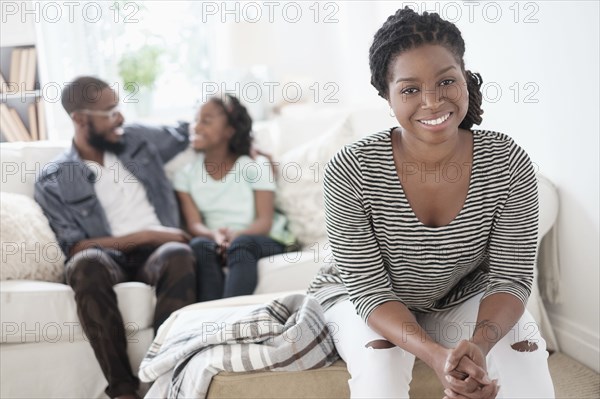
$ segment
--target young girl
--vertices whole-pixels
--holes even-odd
[[[257,262],[261,258],[284,252],[285,246],[293,241],[284,228],[282,216],[274,212],[275,179],[268,159],[263,156],[250,157],[252,120],[247,111],[237,98],[227,94],[221,97],[211,97],[198,111],[190,143],[197,153],[195,160],[175,174],[174,184],[189,233],[195,237],[190,244],[197,258],[198,296],[199,301],[204,301],[252,293],[257,283]],[[223,266],[227,266],[227,276],[223,271]]]
[[[351,376],[349,384],[352,397],[407,398],[415,357],[419,357],[435,371],[449,398],[554,398],[553,385],[548,371],[546,345],[525,305],[531,289],[536,248],[538,209],[536,178],[532,164],[526,153],[506,134],[470,129],[481,122],[481,76],[464,69],[464,42],[457,27],[433,13],[418,14],[406,7],[391,15],[375,35],[370,51],[371,82],[392,109],[400,126],[371,135],[340,150],[327,166],[324,180],[327,227],[335,264],[315,278],[309,290],[323,304],[327,321],[336,327],[335,339],[337,351],[346,362]]]

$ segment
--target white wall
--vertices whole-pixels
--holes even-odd
[[[599,336],[599,180],[599,39],[598,2],[537,1],[517,3],[518,13],[514,2],[481,2],[468,8],[465,2],[419,2],[345,2],[336,15],[339,21],[333,24],[315,23],[309,19],[302,20],[300,25],[285,22],[224,24],[218,27],[230,37],[226,46],[220,47],[218,68],[249,66],[264,63],[269,65],[274,76],[297,77],[319,82],[335,81],[340,87],[338,98],[344,103],[360,103],[381,101],[369,84],[368,51],[373,34],[389,15],[404,4],[424,10],[438,10],[447,19],[454,19],[463,33],[467,45],[466,66],[482,74],[486,87],[483,128],[506,132],[525,148],[542,173],[551,179],[558,187],[561,205],[558,228],[563,297],[563,304],[548,306],[562,350],[598,371],[600,367]]]
[[[539,2],[538,23],[528,24],[509,23],[496,26],[489,24],[466,25],[462,28],[468,41],[469,62],[482,72],[484,79],[498,81],[507,98],[486,107],[485,127],[504,131],[512,135],[528,152],[541,171],[557,185],[561,204],[558,227],[563,304],[548,307],[562,350],[598,371],[600,367],[599,338],[599,229],[599,103],[598,99],[599,79],[599,2]],[[521,93],[532,93],[531,89],[523,90],[525,84],[531,81],[540,91],[533,97],[540,100],[536,103],[514,102],[514,92],[507,88],[514,82],[520,82]]]
[[[35,31],[32,19],[21,20],[21,18],[10,17],[2,15],[0,18],[3,21],[0,25],[0,46],[13,46],[30,45],[36,43]],[[4,14],[5,10],[3,5],[2,11]],[[10,11],[12,7],[7,10]]]

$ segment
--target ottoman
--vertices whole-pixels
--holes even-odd
[[[252,372],[238,373],[222,372],[213,377],[208,393],[207,398],[212,399],[239,398],[271,398],[275,399],[292,398],[349,398],[349,391],[347,382],[350,377],[344,362],[340,360],[330,366],[323,368],[298,372]],[[426,365],[417,359],[413,372],[413,379],[410,386],[410,398],[439,398],[444,396],[442,386],[437,379],[434,372]],[[193,304],[181,309],[177,313],[192,310],[242,306],[265,303],[275,298],[291,294],[305,293],[303,291],[292,291],[257,295],[243,296]],[[159,331],[160,335],[167,334],[171,324],[168,319]]]
[[[213,378],[207,398],[213,399],[250,398],[263,399],[290,398],[349,398],[350,395],[347,382],[350,376],[343,361],[339,360],[331,366],[324,368],[299,372],[262,372],[232,373],[222,372]],[[442,384],[437,380],[435,372],[419,359],[416,359],[409,394],[411,399],[421,399],[440,398],[444,396]]]

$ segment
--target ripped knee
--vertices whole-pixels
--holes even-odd
[[[537,351],[538,347],[537,343],[528,340],[524,340],[524,341],[517,342],[511,345],[511,348],[519,352],[532,352]]]
[[[396,345],[386,340],[375,340],[368,342],[365,346],[366,348],[381,349],[387,349],[395,347]]]

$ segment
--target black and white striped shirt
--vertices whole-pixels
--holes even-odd
[[[533,166],[527,154],[509,137],[501,133],[477,130],[473,131],[473,160],[468,193],[463,207],[455,219],[446,226],[432,227],[422,224],[414,214],[403,191],[394,165],[390,129],[369,136],[341,149],[327,165],[324,182],[327,229],[334,260],[330,266],[323,268],[311,284],[308,292],[315,295],[326,309],[348,296],[365,322],[375,308],[387,301],[400,301],[413,311],[430,312],[449,308],[485,291],[484,297],[501,292],[513,294],[525,304],[531,290],[537,239],[538,207],[537,183]]]

